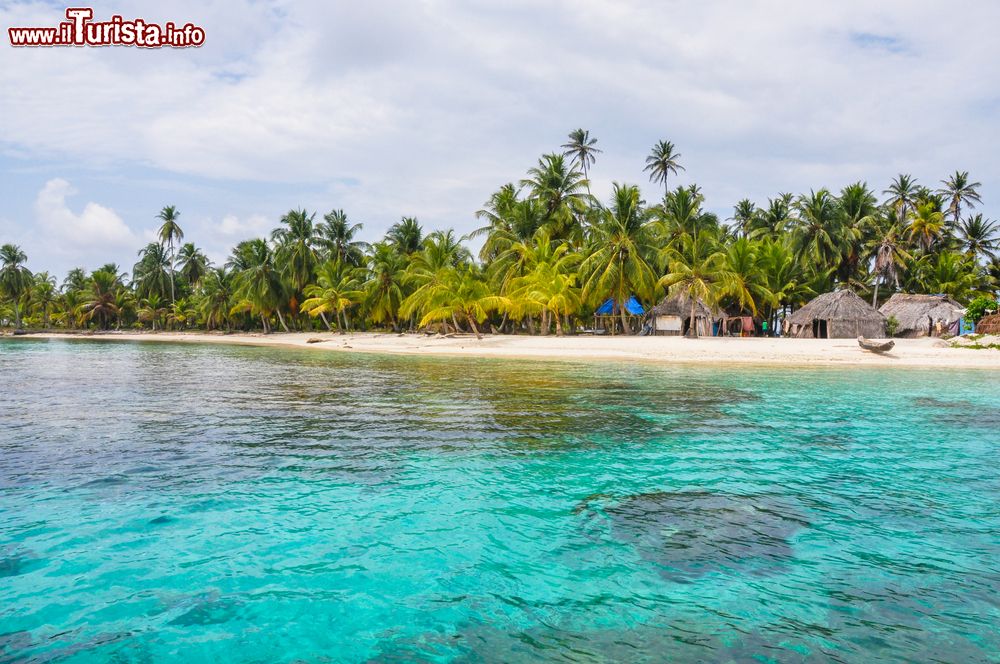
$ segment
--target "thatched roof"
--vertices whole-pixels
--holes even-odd
[[[691,314],[691,301],[689,297],[686,293],[679,293],[675,295],[666,297],[657,305],[649,310],[648,314],[653,317],[660,316],[676,316],[682,318],[688,318]],[[715,315],[712,309],[699,299],[695,304],[696,317],[700,317],[708,319],[713,319]]]
[[[976,325],[976,334],[1000,334],[1000,314],[993,314],[982,318]]]
[[[884,316],[852,291],[843,289],[818,296],[787,318],[788,323],[795,325],[809,325],[813,320],[868,321],[884,324],[885,320]]]
[[[932,295],[895,293],[879,310],[885,317],[894,316],[899,323],[898,330],[922,329],[927,327],[929,319],[935,322],[942,321],[948,324],[960,319],[964,312],[964,308],[946,295]]]

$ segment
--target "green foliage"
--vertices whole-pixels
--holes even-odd
[[[986,315],[996,313],[1000,307],[1000,303],[995,298],[988,296],[979,296],[971,301],[966,308],[966,317],[977,323]]]
[[[900,322],[894,315],[890,315],[887,319],[886,324],[887,337],[893,337],[899,328]]]
[[[895,291],[944,293],[969,306],[970,318],[996,307],[995,295],[1000,286],[998,223],[970,210],[982,202],[981,184],[959,170],[932,191],[907,174],[900,174],[886,188],[881,202],[865,181],[838,188],[821,187],[801,195],[779,193],[765,201],[739,200],[727,225],[715,215],[697,184],[675,184],[671,178],[685,171],[674,143],[658,140],[645,160],[644,169],[656,191],[649,205],[637,185],[616,182],[606,200],[592,195],[590,173],[597,165],[597,139],[583,128],[572,131],[560,150],[541,156],[518,182],[501,185],[475,214],[481,226],[464,239],[448,228],[426,232],[414,216],[404,216],[373,244],[363,241],[365,228],[336,207],[321,218],[306,209],[292,209],[280,218],[271,234],[238,243],[224,266],[214,266],[195,242],[185,242],[176,206],[160,209],[157,239],[141,249],[129,275],[112,263],[92,271],[73,269],[60,284],[47,273],[31,274],[24,251],[11,244],[0,245],[0,325],[105,329],[114,328],[244,330],[380,329],[413,330],[429,325],[479,334],[485,328],[524,333],[572,333],[609,296],[620,303],[635,295],[648,307],[668,293],[682,293],[718,307],[766,319],[773,330],[782,314],[835,287],[850,287],[876,303]],[[467,241],[481,241],[476,260]]]

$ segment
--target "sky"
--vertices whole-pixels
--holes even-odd
[[[519,1],[178,0],[167,3],[103,2],[92,5],[97,21],[115,14],[157,22],[195,23],[207,31],[204,47],[188,49],[91,48],[11,48],[5,31],[8,26],[53,26],[63,19],[65,3],[0,1],[0,243],[14,242],[26,250],[29,269],[61,275],[74,266],[92,269],[112,260],[129,272],[141,247],[155,237],[158,210],[175,204],[185,236],[221,264],[235,242],[268,234],[287,210],[304,207],[321,215],[338,207],[364,226],[361,239],[376,240],[402,216],[416,216],[427,230],[451,227],[464,234],[479,226],[474,213],[503,183],[520,181],[543,153],[557,151],[575,127],[588,129],[602,151],[591,173],[593,194],[607,201],[613,182],[639,183],[648,202],[663,195],[642,170],[652,144],[664,138],[675,143],[685,169],[670,184],[699,184],[709,209],[728,219],[737,200],[747,197],[761,205],[778,192],[840,187],[864,179],[879,193],[901,171],[934,188],[957,169],[983,184],[981,213],[1000,218],[1000,77],[999,2],[862,1]]]

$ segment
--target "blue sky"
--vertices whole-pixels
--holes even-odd
[[[1000,177],[997,172],[1000,105],[1000,45],[993,34],[1000,23],[1000,4],[979,2],[547,2],[349,2],[183,0],[169,3],[114,2],[94,4],[96,18],[122,16],[202,25],[208,34],[205,47],[189,50],[116,48],[11,49],[4,34],[0,63],[0,241],[22,244],[32,269],[62,273],[74,266],[93,268],[111,259],[129,270],[140,247],[152,237],[162,205],[176,204],[186,236],[220,262],[240,239],[263,235],[293,206],[323,213],[339,207],[365,226],[364,239],[376,239],[402,215],[416,215],[427,228],[453,227],[464,234],[477,226],[474,212],[500,184],[520,179],[543,152],[556,150],[574,127],[588,128],[603,151],[592,171],[594,193],[606,198],[614,181],[640,183],[649,201],[661,195],[641,170],[650,145],[662,138],[675,142],[686,169],[675,182],[700,184],[710,208],[727,218],[735,201],[746,196],[760,203],[781,191],[799,192],[866,180],[879,192],[897,172],[909,172],[930,187],[959,168],[983,183],[984,214],[1000,217]],[[0,2],[0,24],[55,26],[66,5],[41,2]]]

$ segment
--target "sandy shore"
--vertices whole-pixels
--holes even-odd
[[[161,333],[109,333],[96,334],[69,334],[47,333],[31,334],[31,338],[211,343],[301,348],[322,352],[357,352],[430,356],[460,356],[575,361],[602,360],[647,361],[669,363],[753,364],[764,365],[852,365],[975,368],[1000,369],[1000,350],[953,348],[940,339],[898,339],[892,352],[880,355],[862,351],[854,339],[832,340],[745,338],[609,337],[579,336],[555,337],[496,335],[477,340],[472,335],[447,337],[412,334],[358,333],[345,335],[324,333],[257,334]],[[307,343],[320,338],[320,343]]]

